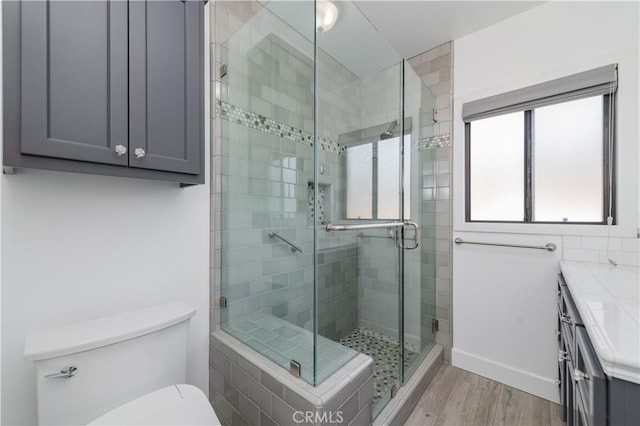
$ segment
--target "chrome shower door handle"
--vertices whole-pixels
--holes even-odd
[[[74,376],[77,372],[77,367],[74,365],[67,365],[58,373],[56,373],[45,375],[45,378],[49,379],[60,378],[70,378]]]
[[[403,228],[404,230],[408,225],[414,229],[414,235],[412,239],[409,240],[413,242],[413,244],[408,246],[404,244],[404,240],[400,238],[400,236],[396,233],[396,246],[403,249],[408,250],[412,250],[418,248],[420,240],[420,232],[418,224],[414,222],[410,221],[405,221]]]

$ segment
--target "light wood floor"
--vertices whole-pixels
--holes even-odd
[[[561,406],[516,389],[452,366],[446,363],[440,368],[417,404],[406,423],[409,426],[446,425],[453,426],[472,425],[476,426],[495,425],[519,426],[523,425],[544,426],[562,426]]]

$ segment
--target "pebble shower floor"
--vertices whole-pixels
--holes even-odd
[[[347,347],[363,353],[372,357],[374,362],[373,381],[373,406],[375,407],[382,397],[390,392],[391,387],[398,381],[399,377],[400,342],[396,339],[389,337],[377,332],[363,328],[357,328],[350,334],[340,339],[340,343]],[[417,355],[418,351],[405,345],[404,358],[405,371]]]

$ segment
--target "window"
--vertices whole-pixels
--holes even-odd
[[[524,122],[522,113],[515,113],[475,121],[472,126],[473,142],[470,146],[471,152],[471,184],[473,189],[471,192],[472,220],[486,220],[517,221],[523,219],[524,181],[524,144],[520,142],[524,133]]]
[[[373,143],[369,143],[347,148],[347,218],[372,219],[373,191]]]
[[[352,146],[347,148],[347,198],[346,206],[348,219],[399,219],[401,214],[399,201],[400,197],[400,162],[401,154],[399,136],[375,142]],[[410,172],[410,135],[405,135],[404,140],[403,168],[404,202],[404,219],[408,218],[410,214],[409,206],[410,194],[409,182]]]
[[[506,222],[607,224],[607,217],[614,217],[614,154],[615,90],[617,86],[617,66],[613,65],[463,105],[463,117],[466,123],[466,221],[471,222]]]

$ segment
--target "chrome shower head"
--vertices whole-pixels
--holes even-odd
[[[380,140],[384,140],[388,139],[393,138],[393,136],[392,132],[395,127],[398,123],[398,120],[394,120],[390,125],[388,129],[380,135]]]

